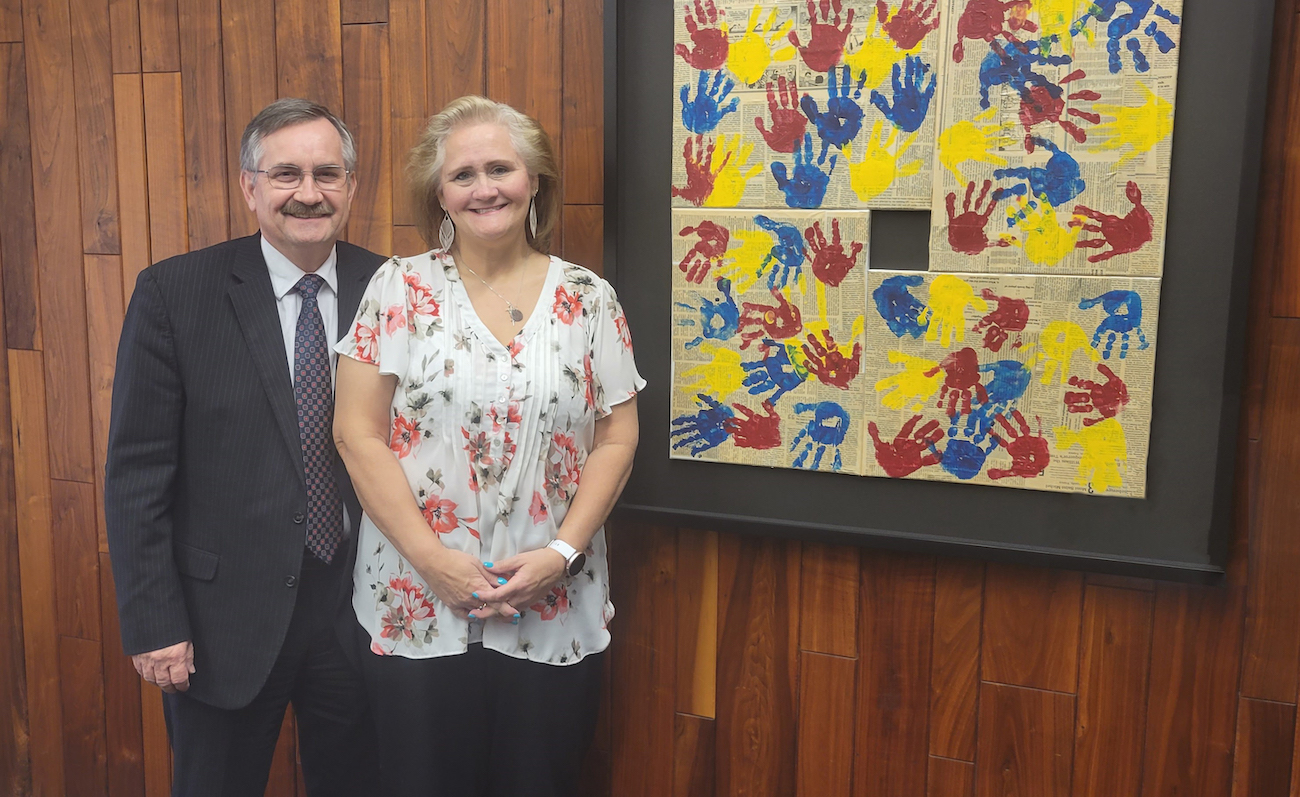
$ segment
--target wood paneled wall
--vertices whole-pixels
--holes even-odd
[[[623,523],[612,529],[617,617],[601,726],[584,775],[583,793],[627,797],[731,795],[1225,797],[1300,794],[1295,725],[1300,663],[1300,408],[1300,41],[1293,31],[1298,0],[1279,0],[1240,451],[1235,537],[1226,585],[1199,587]],[[571,260],[599,268],[602,249],[602,0],[0,0],[0,287],[5,355],[0,362],[0,585],[0,788],[11,794],[161,796],[169,789],[169,758],[157,691],[143,688],[120,650],[100,504],[102,463],[117,332],[135,275],[150,262],[255,229],[236,185],[238,137],[251,114],[279,95],[309,96],[340,110],[358,136],[362,180],[348,239],[381,252],[420,252],[403,192],[402,162],[426,115],[462,92],[486,92],[537,115],[557,139],[566,186],[559,251]],[[269,795],[299,795],[291,716],[286,719]]]

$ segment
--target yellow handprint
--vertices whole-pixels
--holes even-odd
[[[1075,323],[1064,321],[1055,321],[1046,325],[1039,334],[1038,343],[1025,347],[1025,351],[1030,351],[1037,346],[1037,350],[1025,365],[1032,370],[1040,360],[1044,362],[1044,373],[1040,383],[1045,385],[1050,383],[1060,367],[1059,384],[1065,384],[1069,376],[1071,361],[1076,351],[1084,351],[1092,362],[1100,361],[1100,357],[1090,344],[1087,333]]]
[[[842,148],[843,155],[849,161],[850,177],[850,186],[861,202],[869,202],[889,188],[896,178],[912,176],[920,171],[923,163],[918,159],[899,166],[899,161],[914,141],[917,133],[908,136],[893,150],[898,131],[891,123],[886,133],[883,120],[878,120],[874,124],[861,160],[854,162],[853,157],[853,145],[847,142]]]
[[[713,189],[704,202],[705,207],[735,207],[739,205],[749,180],[757,176],[762,170],[763,163],[754,164],[744,171],[754,148],[754,143],[744,143],[741,135],[737,134],[729,137],[725,135],[720,136],[715,158],[721,158],[723,162],[714,179]]]
[[[731,238],[740,241],[740,246],[729,249],[716,269],[717,276],[731,279],[737,294],[744,294],[758,279],[766,259],[775,245],[775,239],[767,232],[760,230],[738,230],[733,232]]]
[[[1082,447],[1076,482],[1096,492],[1106,492],[1109,488],[1122,486],[1123,482],[1118,463],[1127,462],[1127,449],[1124,429],[1116,418],[1107,418],[1091,426],[1085,426],[1076,432],[1064,426],[1054,428],[1057,450],[1066,450],[1078,445]]]
[[[755,4],[749,16],[745,34],[737,41],[730,44],[727,60],[727,68],[742,82],[751,86],[759,81],[772,61],[787,61],[794,58],[796,49],[788,43],[782,45],[793,26],[793,20],[788,20],[776,27],[777,8],[773,8],[764,21],[760,23],[761,5]]]
[[[930,284],[928,304],[918,319],[921,324],[927,324],[926,341],[939,340],[945,348],[950,347],[954,339],[958,342],[964,341],[965,310],[970,305],[980,312],[988,311],[988,302],[976,296],[972,287],[962,279],[948,274],[942,274],[935,277]]]
[[[906,407],[913,412],[919,412],[928,405],[938,390],[944,378],[943,372],[939,370],[937,362],[891,350],[887,353],[890,364],[904,364],[904,371],[881,379],[875,383],[874,387],[877,393],[888,391],[881,398],[881,403],[886,407],[893,410],[902,410]],[[932,372],[932,376],[925,375]]]
[[[1046,200],[1043,195],[1033,202],[1035,207],[1029,208],[1029,200],[1022,198],[1007,211],[1009,216],[1022,216],[1017,225],[1023,234],[1020,243],[1028,260],[1036,265],[1054,267],[1068,254],[1073,251],[1081,231],[1081,227],[1059,226],[1054,208]]]
[[[1144,103],[1136,107],[1101,104],[1094,105],[1093,110],[1103,116],[1110,116],[1113,120],[1091,127],[1093,142],[1088,148],[1093,151],[1112,151],[1128,147],[1129,151],[1120,158],[1117,165],[1150,151],[1158,143],[1170,135],[1173,123],[1173,107],[1171,103],[1158,96],[1146,85],[1139,81],[1138,85],[1145,97]]]
[[[939,161],[963,183],[969,182],[968,178],[958,169],[958,165],[966,161],[973,161],[1003,167],[1009,165],[1006,159],[994,153],[995,149],[1016,145],[1021,139],[1010,134],[1017,128],[1013,120],[998,125],[992,121],[1000,111],[996,106],[968,120],[961,120],[941,132],[938,137],[937,148]]]
[[[853,53],[844,55],[843,62],[849,67],[853,78],[860,78],[865,71],[864,86],[875,89],[890,77],[893,65],[900,60],[900,52],[894,42],[880,26],[878,15],[869,13],[866,15],[869,20],[865,29],[863,42],[859,49]]]
[[[1053,44],[1059,44],[1061,52],[1067,55],[1073,55],[1074,45],[1071,29],[1075,22],[1082,17],[1092,4],[1091,0],[1035,0],[1033,7],[1038,12],[1040,32],[1045,52],[1050,52]],[[1094,34],[1090,27],[1084,26],[1082,32],[1087,41],[1091,42]]]
[[[678,387],[685,395],[692,396],[701,393],[710,393],[724,399],[731,394],[741,389],[743,385],[744,371],[741,365],[739,352],[706,342],[700,345],[700,351],[713,356],[710,362],[696,365],[680,374],[683,383]],[[688,378],[695,378],[691,383],[685,383]]]

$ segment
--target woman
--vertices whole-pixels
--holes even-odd
[[[411,156],[410,172],[424,238],[441,246],[416,258],[393,258],[376,273],[361,304],[352,335],[339,344],[335,437],[366,514],[360,525],[353,606],[371,653],[363,655],[363,671],[380,731],[384,784],[394,795],[547,795],[571,792],[594,725],[610,605],[603,522],[627,480],[637,441],[636,393],[645,385],[636,370],[624,315],[609,284],[586,269],[546,255],[561,203],[552,144],[538,123],[508,106],[479,97],[462,97],[433,116]]]

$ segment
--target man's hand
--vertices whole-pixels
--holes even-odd
[[[136,670],[145,681],[159,687],[165,692],[187,691],[189,687],[189,676],[196,671],[193,665],[193,648],[190,640],[164,648],[132,656],[132,662]]]

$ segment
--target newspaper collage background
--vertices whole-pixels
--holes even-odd
[[[807,0],[781,3],[678,0],[674,49],[672,457],[732,463],[1131,497],[1144,496],[1182,0]],[[884,271],[868,269],[872,210],[930,210],[929,271]]]

